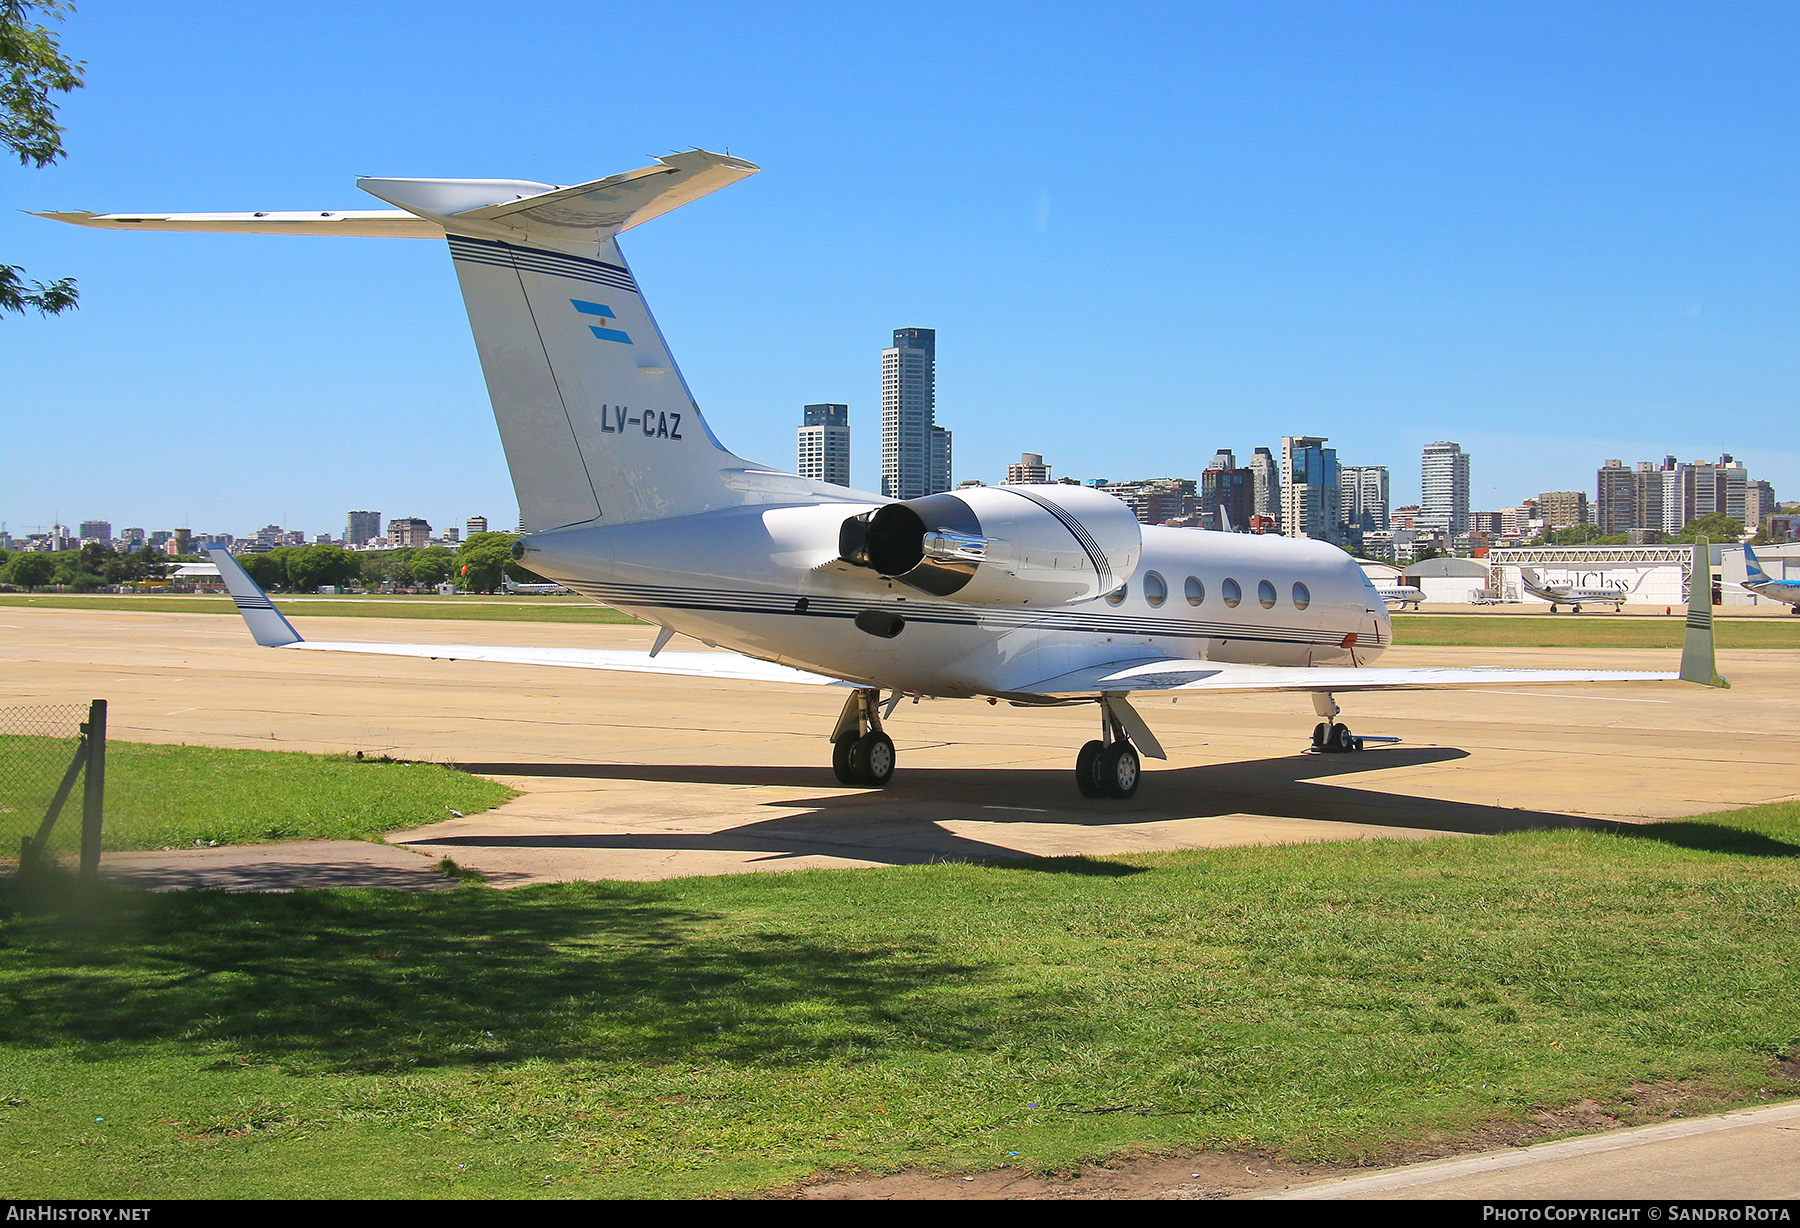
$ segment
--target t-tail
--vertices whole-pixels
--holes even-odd
[[[756,173],[756,165],[725,155],[696,150],[659,158],[658,164],[569,188],[514,180],[361,179],[358,186],[403,211],[224,214],[40,214],[76,224],[114,229],[448,238],[526,530],[653,520],[780,498],[843,497],[846,492],[743,461],[719,444],[701,414],[615,240],[618,233]]]

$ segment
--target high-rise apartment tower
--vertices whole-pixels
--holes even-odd
[[[894,345],[882,352],[882,458],[881,495],[896,499],[912,499],[951,488],[951,432],[935,425],[935,329],[906,328],[894,330]]]
[[[1416,527],[1440,529],[1452,539],[1466,535],[1469,531],[1470,495],[1470,458],[1456,442],[1440,441],[1425,446],[1422,455],[1422,497]]]
[[[805,405],[803,412],[803,422],[797,433],[797,471],[800,476],[843,486],[850,486],[850,434],[847,405],[832,403]]]

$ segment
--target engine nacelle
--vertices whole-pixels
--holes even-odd
[[[1064,484],[972,488],[894,503],[846,519],[840,529],[839,558],[929,594],[971,604],[1056,606],[1087,600],[1115,589],[1134,572],[1142,547],[1141,526],[1125,503],[1100,491]]]

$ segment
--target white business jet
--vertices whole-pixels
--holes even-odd
[[[1627,590],[1616,588],[1604,588],[1553,583],[1542,580],[1533,569],[1521,567],[1520,572],[1522,582],[1527,592],[1551,604],[1551,612],[1556,613],[1559,605],[1570,605],[1574,613],[1580,613],[1582,604],[1611,604],[1616,614],[1628,598]]]
[[[58,213],[39,215],[105,229],[428,238],[448,240],[527,532],[514,551],[536,573],[660,626],[653,649],[639,652],[435,644],[331,643],[304,640],[222,549],[211,553],[258,643],[286,651],[356,652],[843,686],[851,690],[831,735],[834,769],[844,784],[885,785],[896,763],[885,723],[903,697],[985,698],[1020,705],[1098,704],[1102,734],[1076,756],[1077,785],[1086,796],[1130,797],[1139,785],[1140,755],[1167,757],[1128,696],[1140,692],[1309,692],[1319,718],[1313,748],[1344,752],[1361,744],[1338,719],[1337,694],[1369,690],[1676,679],[1723,685],[1713,669],[1708,605],[1678,675],[1578,670],[1369,669],[1392,639],[1383,602],[1351,556],[1321,541],[1140,526],[1124,503],[1099,491],[1066,485],[995,486],[898,501],[806,479],[737,457],[717,439],[692,397],[616,243],[616,235],[756,172],[750,162],[697,150],[658,159],[660,164],[569,188],[510,180],[360,179],[360,186],[399,210],[195,215]],[[674,633],[734,652],[664,653]]]
[[[1762,568],[1751,547],[1747,544],[1744,548],[1747,576],[1741,586],[1752,593],[1769,599],[1788,603],[1795,606],[1795,613],[1800,615],[1800,581],[1778,580],[1768,575]]]
[[[1374,585],[1375,592],[1386,605],[1403,607],[1410,604],[1416,612],[1426,596],[1422,589],[1415,586],[1400,584],[1392,585]]]
[[[503,575],[503,592],[509,595],[554,595],[568,593],[572,591],[563,585],[555,583],[523,583],[512,580],[510,576]]]

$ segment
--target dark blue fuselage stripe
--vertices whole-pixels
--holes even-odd
[[[1268,630],[1221,624],[1174,623],[1143,619],[1106,619],[1090,615],[1039,615],[1008,628],[1099,634],[1162,636],[1166,638],[1241,640],[1315,647],[1341,647],[1341,638],[1329,630],[1315,632]],[[586,596],[622,606],[791,617],[852,619],[869,605],[807,599],[806,610],[795,609],[798,598],[776,596],[778,603],[748,602],[742,597],[730,598],[710,597],[700,592],[634,595],[575,585]],[[988,615],[905,609],[896,609],[907,621],[933,625],[974,626],[994,620]]]
[[[637,293],[638,289],[628,270],[605,262],[495,242],[452,236],[449,241],[453,258],[457,260],[559,276]]]

